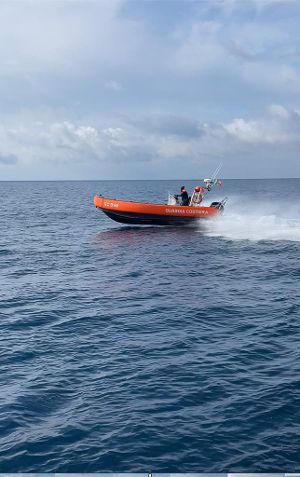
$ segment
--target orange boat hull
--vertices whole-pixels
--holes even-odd
[[[105,213],[110,218],[118,222],[129,224],[156,225],[181,225],[188,224],[196,220],[213,218],[221,214],[221,210],[215,206],[202,206],[198,207],[174,205],[166,205],[117,200],[106,198],[96,195],[94,198],[94,205]]]

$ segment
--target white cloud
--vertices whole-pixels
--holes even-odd
[[[18,160],[16,156],[12,154],[4,155],[3,156],[0,152],[0,164],[7,165],[12,165],[16,164]]]
[[[106,88],[116,92],[119,92],[123,90],[123,88],[122,84],[116,81],[112,80],[109,81],[105,83],[105,85]]]
[[[212,161],[223,159],[229,172],[233,167],[243,172],[243,161],[248,159],[249,155],[260,157],[270,166],[274,160],[284,160],[283,168],[289,162],[297,168],[300,139],[300,114],[296,111],[290,111],[280,105],[271,105],[264,116],[254,119],[236,118],[228,122],[211,124],[198,122],[196,126],[187,118],[162,115],[149,116],[149,128],[145,117],[125,120],[116,119],[105,125],[105,118],[96,122],[88,121],[77,123],[70,121],[51,122],[43,121],[24,121],[12,127],[9,123],[0,127],[1,156],[1,167],[16,162],[26,165],[35,164],[37,168],[54,160],[58,165],[66,162],[73,165],[98,163],[105,167],[109,164],[124,164],[130,169],[143,162],[152,163],[155,168],[165,167],[168,163],[172,164],[174,160],[181,160],[185,171],[197,166],[200,160],[207,165]],[[198,134],[182,134],[177,125],[189,131],[192,123]],[[253,164],[253,171],[261,167],[261,161],[257,164]],[[153,124],[160,124],[161,130],[154,128]],[[288,150],[289,157],[285,157]]]
[[[300,77],[295,67],[288,65],[277,63],[275,64],[261,61],[252,63],[244,64],[240,66],[241,75],[245,82],[254,84],[262,90],[264,89],[269,91],[278,92],[300,93]]]
[[[296,2],[282,2],[278,0],[262,1],[246,0],[242,2],[238,0],[223,0],[197,3],[196,14],[185,23],[180,25],[174,34],[174,40],[167,63],[178,72],[193,76],[198,76],[206,72],[212,72],[219,81],[218,86],[222,89],[222,83],[230,81],[233,87],[245,91],[245,85],[254,85],[258,90],[276,93],[280,92],[286,95],[300,93],[300,74],[298,61],[300,53],[300,37],[298,28],[300,12],[298,7],[298,19],[294,12]],[[279,12],[278,7],[281,7],[281,17]],[[218,95],[217,87],[214,94]],[[272,15],[276,16],[272,22]]]
[[[49,73],[54,73],[59,76],[65,75],[80,74],[84,76],[94,70],[97,65],[121,65],[132,62],[141,46],[143,35],[142,26],[137,22],[119,18],[118,13],[124,2],[120,0],[103,0],[99,2],[90,2],[86,3],[81,1],[41,2],[37,0],[21,2],[0,1],[0,51],[1,75],[19,76]],[[135,40],[139,36],[139,43]]]
[[[95,111],[104,103],[110,108],[141,112],[147,106],[149,110],[161,108],[165,112],[173,111],[177,115],[183,108],[195,108],[206,102],[216,109],[230,110],[234,91],[242,105],[244,99],[258,105],[258,109],[273,101],[283,101],[287,98],[296,100],[300,90],[299,58],[300,42],[296,2],[240,0],[213,0],[206,2],[184,2],[187,14],[175,16],[170,2],[170,12],[174,16],[171,25],[166,25],[166,19],[149,1],[145,8],[127,0],[109,0],[93,1],[73,0],[50,1],[28,0],[21,2],[5,0],[0,2],[0,93],[7,109],[18,110],[20,103],[31,109],[55,104],[67,108],[76,104]],[[123,94],[106,94],[110,91]],[[154,10],[157,17],[152,17]]]
[[[269,107],[269,111],[271,115],[277,116],[282,119],[288,119],[290,118],[290,114],[288,110],[282,106],[280,105],[274,104]]]
[[[174,51],[169,60],[170,66],[180,70],[181,72],[189,74],[209,69],[216,66],[220,61],[221,63],[224,55],[224,48],[217,40],[217,36],[220,29],[220,24],[210,21],[206,21],[202,22],[197,22],[193,24],[185,31],[177,31],[174,39],[178,42],[178,46]]]
[[[109,139],[109,140],[118,142],[123,139],[122,138],[124,135],[124,130],[121,128],[117,127],[115,128],[109,127],[102,130],[103,134],[107,136]]]
[[[300,116],[296,111],[290,112],[280,105],[272,105],[269,109],[269,115],[260,119],[247,121],[241,118],[235,119],[231,122],[224,125],[224,129],[232,136],[242,142],[257,144],[268,144],[273,145],[293,143],[300,143]]]
[[[0,146],[0,170],[33,164],[42,171],[42,164],[53,161],[83,165],[95,161],[99,164],[137,164],[141,161],[156,165],[160,162],[171,165],[178,160],[190,167],[199,159],[229,157],[236,168],[247,155],[253,155],[256,168],[261,157],[269,161],[290,154],[290,164],[298,162],[300,73],[299,69],[300,45],[299,22],[300,10],[298,1],[264,0],[213,0],[206,2],[183,2],[186,8],[184,15],[170,5],[171,20],[166,18],[152,2],[138,4],[125,0],[103,0],[99,1],[69,0],[54,1],[26,0],[22,2],[3,0],[0,4],[0,97],[1,101]],[[272,103],[287,105],[294,110],[275,104],[260,118],[258,113]],[[42,116],[45,110],[51,110],[51,114]],[[32,113],[20,114],[21,108]]]

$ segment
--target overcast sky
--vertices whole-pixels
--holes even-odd
[[[0,0],[0,180],[95,179],[199,178],[208,175],[222,160],[224,177],[300,177],[300,0],[294,0],[11,0]]]

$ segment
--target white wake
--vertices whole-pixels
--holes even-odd
[[[242,204],[240,198],[235,197],[234,199],[228,201],[223,216],[219,217],[215,220],[210,221],[205,224],[205,231],[206,235],[217,237],[221,237],[231,240],[272,241],[300,241],[300,204],[290,204],[287,202],[270,202],[258,203],[254,201],[243,201]]]

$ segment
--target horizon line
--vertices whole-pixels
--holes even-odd
[[[137,182],[146,181],[183,181],[181,182],[188,181],[193,181],[202,180],[205,178],[183,178],[185,179],[179,178],[174,179],[168,178],[170,179],[1,179],[0,183],[5,182],[106,182],[121,181],[126,182],[133,181]],[[259,177],[255,178],[227,178],[219,179],[224,181],[229,180],[296,180],[300,179],[300,177]]]

